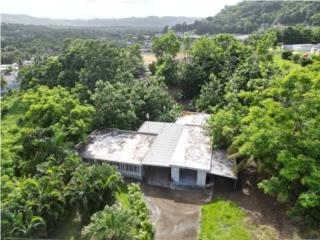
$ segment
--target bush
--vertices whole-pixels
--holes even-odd
[[[153,239],[153,235],[154,231],[151,222],[149,214],[149,211],[141,193],[139,185],[135,184],[130,184],[128,187],[128,198],[130,206],[135,215],[139,220],[138,229],[138,239],[149,240]]]
[[[306,57],[302,57],[299,62],[301,66],[306,66],[310,64],[312,64],[312,60],[310,58]]]
[[[104,210],[95,213],[91,218],[91,222],[81,230],[82,238],[86,240],[103,240],[110,239],[125,240],[129,239],[146,240],[153,240],[153,227],[150,220],[149,211],[145,203],[139,187],[137,184],[130,184],[128,187],[128,198],[129,206],[125,208],[120,205],[105,206]]]
[[[292,57],[293,62],[295,63],[299,63],[300,59],[300,55],[298,54],[293,54]]]
[[[284,50],[281,54],[282,59],[284,59],[289,60],[291,57],[293,53],[291,52],[293,51],[288,50]]]
[[[153,76],[154,74],[155,76],[156,70],[156,62],[153,62],[149,64],[149,70]]]

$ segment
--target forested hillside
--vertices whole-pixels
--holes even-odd
[[[203,20],[196,21],[192,24],[178,24],[173,27],[174,30],[184,32],[193,30],[198,34],[202,34],[211,33],[209,34],[224,33],[247,34],[262,28],[264,28],[276,25],[286,25],[284,26],[301,24],[311,26],[320,26],[320,2],[314,1],[310,2],[302,1],[244,1],[234,6],[226,6],[223,10],[213,17],[209,17]]]
[[[191,23],[200,18],[190,17],[177,17],[171,16],[159,17],[155,16],[143,17],[136,17],[113,19],[95,19],[83,20],[77,19],[73,20],[67,19],[60,19],[40,18],[24,15],[5,14],[1,14],[3,24],[4,23],[22,24],[35,25],[41,25],[46,26],[50,25],[57,26],[62,26],[85,27],[115,27],[138,28],[142,29],[145,28],[160,29],[167,25],[172,26],[180,22],[184,22]]]
[[[79,38],[84,39],[94,39],[111,42],[117,45],[125,45],[128,35],[133,34],[142,35],[146,34],[147,35],[152,34],[155,30],[137,28],[115,27],[74,27],[52,26],[42,26],[18,24],[13,24],[1,23],[1,62],[4,64],[28,60],[37,55],[46,55],[48,56],[60,53],[75,39]]]

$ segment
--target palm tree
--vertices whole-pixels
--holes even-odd
[[[86,240],[130,240],[137,239],[137,230],[136,232],[137,221],[136,219],[130,210],[117,207],[114,205],[110,207],[106,206],[104,210],[96,213],[91,217],[91,223],[85,227],[82,231],[82,237]]]
[[[39,236],[46,237],[46,224],[44,220],[39,216],[34,216],[31,209],[25,209],[25,211],[23,212],[17,212],[14,214],[14,218],[13,225],[9,234],[14,237],[32,237]]]
[[[115,201],[115,197],[116,193],[120,191],[123,182],[120,174],[107,164],[103,164],[102,166],[98,165],[89,166],[80,165],[74,173],[69,183],[67,188],[66,195],[69,199],[69,203],[73,205],[78,205],[84,222],[95,212],[103,209],[106,204],[112,205]]]

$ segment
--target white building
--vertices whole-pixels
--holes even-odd
[[[283,45],[282,49],[283,48],[285,50],[289,50],[295,52],[312,52],[310,51],[314,48],[320,48],[320,43],[316,44],[293,44]]]
[[[204,128],[208,115],[203,113],[199,113],[183,112],[175,123],[156,122],[148,121],[144,122],[138,131],[126,131],[115,129],[111,129],[96,131],[90,134],[86,141],[77,145],[77,149],[80,156],[88,163],[98,162],[99,163],[107,162],[115,166],[124,176],[136,178],[145,181],[150,184],[170,187],[175,186],[204,187],[213,184],[216,176],[237,180],[237,174],[232,170],[235,164],[233,160],[228,160],[224,151],[212,149],[212,140]]]

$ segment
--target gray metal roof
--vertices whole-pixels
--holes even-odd
[[[209,117],[209,114],[204,113],[200,112],[193,112],[183,111],[176,121],[175,123],[180,124],[187,125],[191,125],[204,126]]]
[[[219,150],[213,150],[212,153],[211,164],[211,168],[209,172],[210,173],[216,175],[222,176],[230,178],[237,179],[237,175],[234,169],[236,162],[227,158],[227,154],[225,151]]]
[[[173,155],[171,159],[171,165],[181,167],[189,168],[191,169],[209,171],[211,166],[211,154],[212,150],[211,146],[212,144],[211,137],[207,135],[205,131],[201,126],[189,125],[184,125],[183,129]]]
[[[179,140],[183,127],[183,125],[173,123],[155,122],[145,122],[138,131],[141,132],[155,133],[158,134],[151,147],[149,151],[146,155],[141,164],[147,165],[158,166],[169,167],[171,158],[174,151]]]
[[[138,132],[147,133],[155,134],[159,134],[163,132],[165,129],[166,128],[170,126],[175,125],[174,123],[159,122],[149,121],[145,121],[138,130]]]

